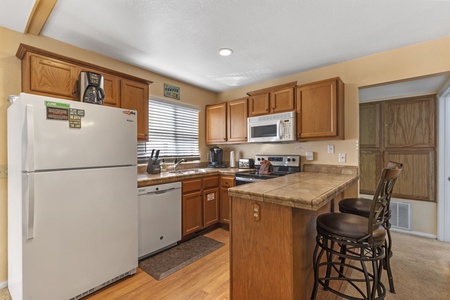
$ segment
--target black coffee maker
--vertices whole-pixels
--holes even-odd
[[[210,163],[208,166],[208,167],[213,168],[226,168],[226,165],[222,163],[223,155],[223,151],[221,148],[217,147],[212,147],[214,148],[210,148]]]
[[[82,71],[79,76],[79,80],[80,101],[90,103],[103,105],[103,100],[105,96],[104,93],[104,78],[101,74],[90,72]]]

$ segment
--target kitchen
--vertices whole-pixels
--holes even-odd
[[[316,154],[316,164],[337,164],[338,159],[337,154],[343,152],[348,154],[345,165],[358,166],[358,156],[357,143],[359,138],[357,118],[348,117],[358,115],[358,88],[366,86],[446,72],[450,71],[448,54],[449,44],[449,37],[439,38],[413,45],[316,69],[282,77],[220,93],[213,92],[121,62],[94,52],[82,49],[44,36],[26,34],[0,27],[0,36],[2,44],[0,65],[3,72],[1,82],[1,119],[2,139],[0,168],[7,165],[6,141],[6,99],[8,95],[17,94],[21,91],[21,61],[15,56],[20,43],[26,44],[105,67],[154,82],[149,87],[151,96],[164,98],[163,89],[164,82],[181,88],[182,101],[200,108],[199,133],[199,144],[202,162],[206,162],[209,149],[205,141],[205,105],[241,98],[249,91],[256,90],[289,82],[308,83],[339,76],[345,84],[345,140],[333,141],[335,148],[335,154],[327,154],[327,141],[296,143],[283,145],[275,144],[244,144],[238,145],[226,144],[222,146],[225,158],[233,149],[239,158],[250,157],[260,153],[299,154],[305,156],[305,147]],[[2,248],[0,252],[0,282],[7,282],[7,268],[6,231],[7,179],[1,176],[0,212],[2,223],[0,236]],[[416,209],[427,212],[427,219],[435,220],[436,203],[426,203]],[[435,223],[418,230],[426,234],[437,236]]]

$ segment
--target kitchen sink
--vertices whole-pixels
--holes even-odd
[[[171,171],[168,173],[180,174],[184,175],[185,174],[193,174],[202,173],[206,173],[206,170],[204,169],[186,169],[182,170]]]

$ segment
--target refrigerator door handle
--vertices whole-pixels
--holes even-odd
[[[33,171],[35,170],[34,165],[34,155],[35,141],[34,118],[34,108],[32,105],[28,104],[26,106],[26,128],[27,132],[26,134],[27,138],[26,145],[26,168],[25,166],[26,171]]]
[[[23,175],[27,178],[25,183],[26,190],[24,194],[25,199],[24,203],[26,212],[26,240],[30,240],[34,238],[34,222],[35,202],[35,198],[34,177],[35,174],[29,174]]]

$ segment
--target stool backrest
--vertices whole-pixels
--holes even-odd
[[[377,188],[374,195],[370,213],[369,216],[369,225],[368,232],[370,236],[368,241],[371,242],[371,237],[374,230],[385,223],[385,219],[388,215],[390,200],[394,186],[394,185],[402,170],[402,166],[398,166],[395,168],[387,168],[383,169]]]

